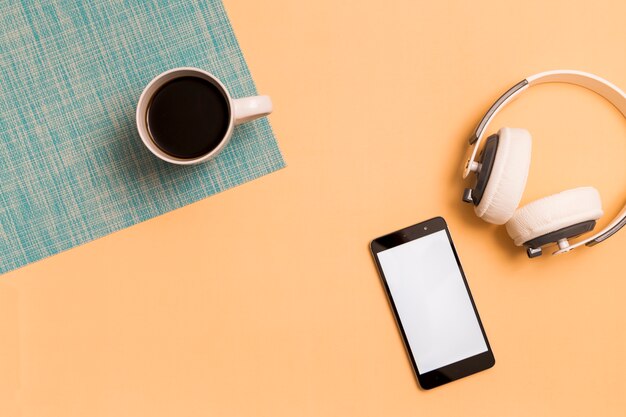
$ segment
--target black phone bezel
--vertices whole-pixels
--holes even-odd
[[[495,359],[472,295],[455,247],[446,223],[442,217],[435,217],[378,238],[371,242],[370,247],[373,257],[399,329],[415,375],[421,387],[427,390],[490,368],[494,366]],[[380,252],[426,236],[440,231],[445,230],[474,311],[487,347],[487,351],[420,375],[419,369],[415,360],[392,296],[388,284],[377,255]]]

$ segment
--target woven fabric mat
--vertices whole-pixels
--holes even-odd
[[[144,86],[157,74],[174,67],[191,66],[202,68],[216,75],[236,98],[257,94],[255,87],[220,0],[135,1],[103,0],[64,0],[37,2],[30,0],[0,0],[0,171],[0,274],[172,210],[279,169],[284,163],[267,118],[238,126],[230,143],[216,159],[200,165],[187,167],[170,165],[153,156],[141,143],[135,128],[135,106]]]

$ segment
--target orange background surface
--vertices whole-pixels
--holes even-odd
[[[272,95],[276,112],[270,117],[288,165],[286,169],[184,208],[0,277],[0,416],[406,416],[427,415],[450,416],[622,416],[626,414],[626,264],[626,231],[592,249],[584,248],[567,255],[531,260],[508,239],[505,229],[482,223],[460,199],[463,186],[460,178],[467,137],[482,114],[503,91],[526,76],[549,69],[570,68],[593,72],[626,89],[624,1],[471,1],[313,1],[269,0],[261,2],[226,0],[225,5],[260,91]],[[370,239],[437,215],[447,219],[497,360],[495,368],[430,391],[419,390],[367,246]],[[533,161],[524,202],[571,187],[594,184],[601,192],[606,214],[598,226],[604,226],[625,201],[626,122],[606,101],[583,89],[562,85],[533,87],[499,116],[494,126],[527,127],[533,135]]]

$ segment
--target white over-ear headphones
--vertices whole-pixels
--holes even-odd
[[[534,85],[559,82],[573,84],[592,90],[609,101],[626,117],[626,94],[615,85],[602,78],[592,74],[573,70],[556,70],[537,74],[526,78],[509,89],[492,105],[480,121],[469,141],[474,146],[464,171],[463,179],[473,172],[476,176],[475,187],[465,189],[463,201],[474,204],[475,213],[485,221],[496,224],[506,224],[507,232],[517,246],[525,245],[529,257],[541,256],[543,245],[556,243],[559,249],[552,254],[561,254],[583,245],[592,246],[607,239],[626,224],[626,206],[606,228],[588,238],[572,244],[567,240],[593,230],[596,222],[603,214],[599,193],[594,187],[582,187],[569,190],[540,199],[518,208],[526,184],[531,158],[531,136],[527,130],[515,128],[503,128],[487,138],[484,148],[477,160],[479,146],[490,123],[496,114],[523,91]]]

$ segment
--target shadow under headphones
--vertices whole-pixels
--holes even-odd
[[[626,117],[626,94],[615,85],[602,78],[592,74],[573,70],[557,70],[539,73],[526,78],[509,89],[492,105],[480,121],[469,141],[474,146],[463,175],[464,180],[471,173],[476,174],[474,188],[465,188],[462,201],[473,204],[476,215],[489,223],[506,225],[507,232],[517,246],[525,246],[529,258],[540,256],[544,245],[556,243],[559,249],[552,255],[564,253],[583,245],[592,246],[609,238],[626,224],[626,206],[602,231],[575,243],[569,243],[570,239],[593,230],[597,221],[603,214],[599,192],[594,187],[581,187],[568,190],[537,200],[518,208],[527,180],[531,157],[531,135],[527,130],[505,127],[487,138],[483,149],[477,160],[477,153],[486,131],[495,115],[507,104],[529,87],[544,83],[568,83],[586,88],[600,95],[611,103]]]

